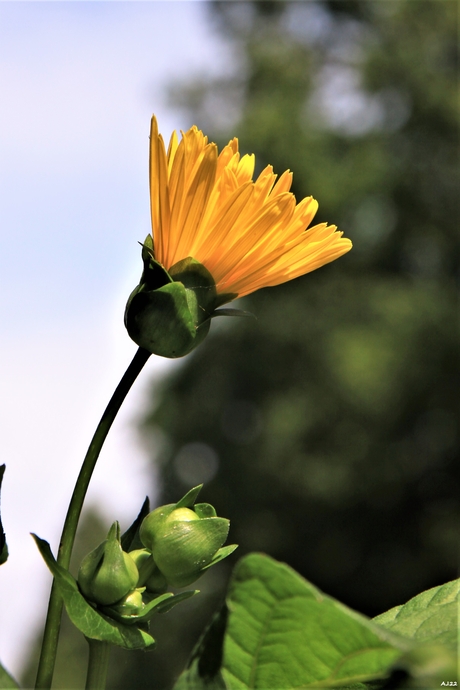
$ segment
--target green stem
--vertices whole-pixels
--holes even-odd
[[[135,380],[150,356],[149,352],[143,348],[139,348],[120,382],[107,406],[97,427],[85,457],[72,495],[64,525],[57,557],[57,562],[64,568],[68,569],[80,515],[91,477],[104,442],[112,424],[126,396]],[[51,685],[55,663],[63,603],[56,586],[53,581],[44,633],[35,689],[49,689]]]
[[[87,638],[89,645],[89,654],[87,674],[85,690],[105,690],[107,676],[109,656],[111,647],[110,643]]]

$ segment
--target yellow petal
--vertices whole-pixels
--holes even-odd
[[[253,180],[255,161],[254,155],[240,156],[237,138],[232,139],[218,155],[217,149],[195,125],[183,133],[180,142],[173,131],[167,153],[154,116],[151,125],[150,148],[150,185],[152,225],[155,256],[167,269],[182,259],[191,256],[202,263],[212,274],[219,293],[233,293],[242,296],[266,286],[276,285],[304,274],[334,260],[351,249],[351,243],[334,226],[323,223],[307,229],[316,214],[318,203],[310,196],[297,203],[291,191],[292,173],[287,170],[277,179],[270,164]]]
[[[151,213],[155,252],[159,261],[162,261],[167,247],[169,233],[170,211],[167,164],[164,143],[162,137],[158,133],[156,119],[152,117],[150,140],[150,179]]]

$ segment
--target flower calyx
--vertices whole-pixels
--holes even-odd
[[[154,354],[170,358],[182,357],[190,352],[201,343],[209,331],[211,320],[217,306],[222,303],[217,297],[216,287],[212,276],[203,265],[191,257],[184,258],[167,271],[154,257],[152,237],[149,235],[142,246],[142,256],[144,267],[140,282],[129,297],[125,312],[125,325],[131,338],[141,347]]]

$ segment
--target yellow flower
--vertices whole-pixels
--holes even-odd
[[[318,208],[317,200],[307,197],[297,204],[291,191],[292,173],[286,170],[277,181],[272,166],[267,166],[254,182],[253,177],[255,160],[253,155],[240,156],[236,137],[218,154],[217,147],[195,125],[183,134],[180,143],[174,131],[167,152],[158,128],[156,118],[152,116],[150,140],[150,188],[154,257],[168,271],[181,260],[191,256],[203,265],[213,277],[218,295],[228,295],[228,301],[264,287],[277,285],[314,270],[349,251],[352,245],[335,226],[322,223],[308,228]]]
[[[174,358],[188,354],[206,338],[213,316],[243,313],[228,309],[218,309],[225,303],[264,287],[277,285],[320,267],[350,250],[351,244],[336,228],[325,223],[307,229],[319,206],[311,196],[297,204],[291,191],[292,175],[288,170],[277,180],[271,166],[267,166],[254,182],[254,155],[240,156],[236,137],[218,154],[217,148],[194,126],[182,135],[181,142],[173,132],[167,152],[153,116],[150,140],[150,183],[152,235],[147,237],[142,249],[143,271],[140,281],[129,297],[125,312],[125,324],[131,338],[141,347],[157,355]]]

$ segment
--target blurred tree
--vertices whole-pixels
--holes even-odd
[[[459,358],[456,281],[459,251],[458,220],[457,4],[455,0],[353,0],[299,2],[217,2],[209,4],[209,21],[233,43],[234,63],[226,76],[211,81],[208,76],[174,87],[171,100],[212,139],[223,144],[236,134],[242,151],[254,152],[259,170],[270,162],[278,174],[292,168],[297,199],[311,194],[321,202],[317,221],[335,222],[355,244],[352,252],[338,261],[296,281],[246,297],[243,303],[258,319],[214,323],[211,335],[153,398],[143,428],[161,468],[162,502],[173,502],[195,483],[206,482],[201,498],[214,504],[220,514],[231,519],[231,540],[241,544],[234,558],[258,549],[288,563],[329,594],[371,616],[456,576],[459,514],[458,412]],[[182,669],[192,645],[222,596],[230,567],[224,562],[199,581],[203,594],[154,622],[157,652],[112,655],[110,688],[168,688]]]
[[[368,615],[375,615],[426,588],[456,577],[459,512],[458,417],[459,349],[456,315],[456,271],[458,264],[458,216],[457,5],[450,1],[344,2],[215,2],[210,19],[233,43],[236,69],[222,78],[175,85],[172,101],[214,140],[222,144],[237,133],[242,151],[254,152],[259,170],[270,162],[278,173],[290,167],[294,172],[294,190],[298,198],[311,194],[320,200],[319,221],[336,222],[354,242],[353,252],[335,263],[284,286],[250,295],[243,306],[257,315],[257,321],[213,325],[213,334],[168,382],[144,424],[154,453],[162,439],[161,468],[164,501],[172,501],[190,486],[205,480],[203,499],[212,501],[231,521],[231,539],[241,544],[236,556],[259,549],[287,562],[330,594]]]
[[[455,2],[408,2],[213,3],[213,21],[234,40],[241,70],[222,81],[178,86],[173,95],[178,106],[192,105],[196,122],[223,143],[236,130],[243,150],[254,151],[260,168],[271,162],[278,173],[292,167],[297,197],[313,194],[320,202],[320,220],[333,219],[354,240],[354,251],[337,262],[285,286],[248,296],[243,303],[258,316],[258,322],[220,327],[166,388],[161,403],[146,422],[160,427],[171,441],[163,465],[164,491],[169,499],[190,482],[198,481],[207,456],[218,458],[218,472],[205,489],[232,519],[234,537],[243,551],[260,548],[288,562],[319,585],[367,614],[375,614],[424,588],[455,576],[458,465],[456,428],[459,361],[456,316],[455,271],[458,265],[458,213],[457,10]],[[226,119],[232,110],[224,95],[240,101],[231,130]]]

